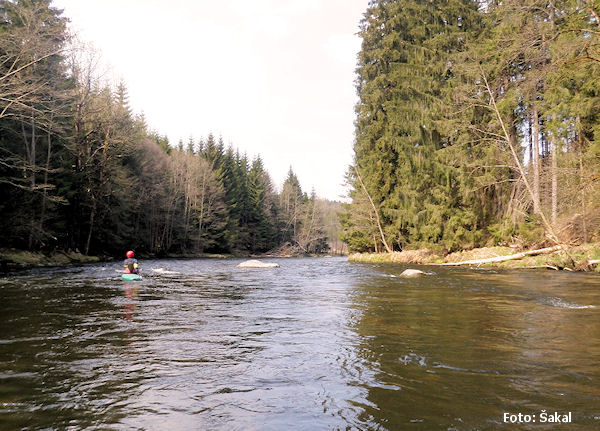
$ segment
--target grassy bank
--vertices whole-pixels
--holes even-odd
[[[54,266],[63,266],[77,264],[99,262],[100,258],[96,256],[87,256],[77,252],[70,252],[56,251],[51,253],[33,252],[11,249],[0,249],[0,269],[3,270],[19,269],[35,267]]]
[[[422,264],[421,265],[460,262],[470,260],[484,259],[515,254],[521,251],[510,247],[486,247],[445,254],[426,249],[412,250],[406,250],[401,252],[385,253],[359,253],[349,255],[348,260],[352,262],[375,263]],[[544,268],[555,269],[572,268],[573,265],[569,257],[563,250],[552,253],[533,256],[527,256],[520,259],[481,265],[487,267],[514,268]],[[600,259],[600,243],[592,243],[569,248],[569,253],[578,264],[587,260]],[[600,265],[595,265],[591,269],[600,273]]]

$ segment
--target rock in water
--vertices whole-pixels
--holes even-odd
[[[427,274],[423,271],[415,269],[407,269],[401,273],[400,276],[401,277],[416,277]]]
[[[244,268],[276,268],[280,266],[279,264],[271,262],[264,262],[257,260],[248,260],[237,265],[237,267]]]

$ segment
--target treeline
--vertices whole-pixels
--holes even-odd
[[[344,239],[355,251],[390,251],[410,247],[435,246],[450,250],[502,243],[532,245],[548,242],[574,244],[598,239],[600,220],[600,139],[596,136],[600,127],[600,4],[591,0],[459,0],[439,1],[409,0],[372,0],[361,23],[362,48],[358,58],[355,157],[348,174],[352,200],[343,216]]]
[[[97,77],[97,58],[91,50],[74,48],[66,29],[66,20],[49,0],[0,1],[0,246],[31,250],[78,250],[85,254],[121,254],[126,248],[150,254],[219,252],[238,253],[256,253],[279,249],[289,253],[320,253],[329,250],[328,237],[338,234],[330,224],[337,205],[306,194],[291,169],[280,193],[275,188],[259,157],[250,159],[211,134],[205,139],[171,147],[165,137],[150,130],[143,116],[133,114],[129,106],[126,87],[122,83],[113,89]]]

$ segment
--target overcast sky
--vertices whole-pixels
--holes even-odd
[[[354,106],[357,101],[354,87],[356,56],[359,49],[358,26],[369,0],[172,0],[54,0],[53,5],[64,10],[64,15],[71,19],[71,27],[85,40],[93,43],[118,79],[122,79],[127,85],[131,106],[137,114],[143,111],[151,129],[168,136],[173,146],[181,139],[187,143],[189,137],[204,138],[211,132],[251,156],[261,156],[276,185],[281,186],[291,165],[308,193],[313,186],[319,196],[337,200],[344,193],[343,176],[352,158]]]

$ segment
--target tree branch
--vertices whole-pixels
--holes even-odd
[[[372,207],[374,211],[376,218],[376,222],[378,227],[382,242],[387,252],[391,253],[392,251],[388,245],[382,228],[378,211],[374,203],[363,182],[358,169],[358,163],[354,167],[358,179]]]
[[[518,171],[524,183],[532,201],[535,199],[533,190],[528,180],[524,169],[512,142],[511,139],[496,103],[494,95],[490,87],[486,76],[480,64],[479,66],[480,72],[490,99],[491,106],[502,128],[506,142],[509,146],[510,150],[518,169]],[[539,209],[538,214],[539,214],[551,240],[562,248],[569,257],[574,265],[575,261],[568,251],[566,246],[560,242],[552,226],[541,209]]]
[[[55,51],[47,54],[24,65],[8,73],[3,76],[0,76],[0,82],[13,75],[49,57],[60,53],[64,50],[62,49]]]

